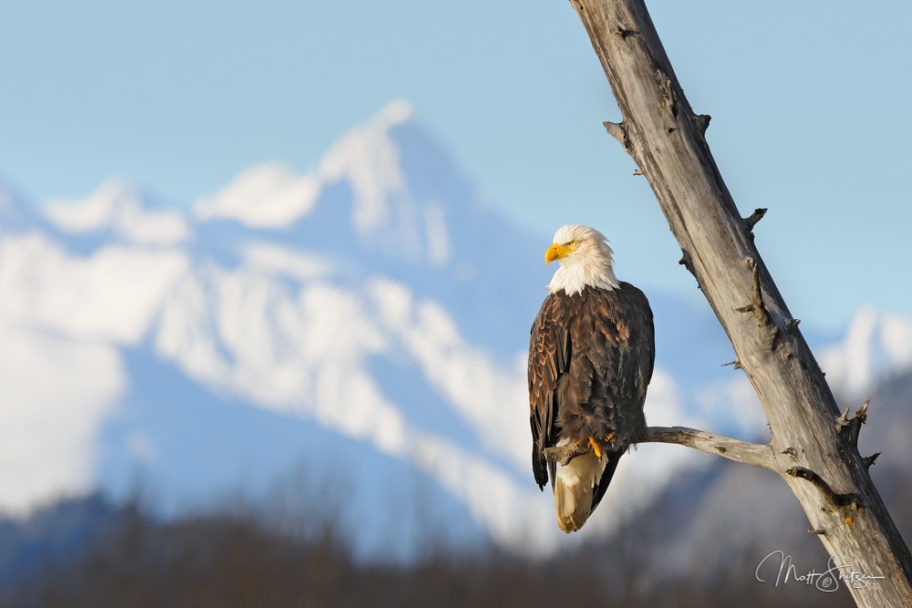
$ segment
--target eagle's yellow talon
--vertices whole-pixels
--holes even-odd
[[[597,441],[593,437],[589,437],[589,442],[597,458],[602,458],[602,452],[600,447]]]

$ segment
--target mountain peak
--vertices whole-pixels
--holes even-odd
[[[842,341],[822,352],[821,365],[830,378],[839,378],[831,381],[834,389],[853,397],[858,397],[860,392],[868,390],[880,379],[909,368],[912,364],[912,324],[908,319],[883,313],[870,307],[866,307],[857,311],[850,322]]]
[[[390,133],[392,129],[409,121],[412,113],[411,108],[405,101],[391,103],[365,123],[350,130],[337,141],[322,159],[317,172],[321,181],[328,184],[346,180],[352,189],[354,201],[351,219],[356,230],[362,236],[381,227],[389,221],[391,199],[399,198],[406,188],[406,179],[401,166],[399,146]]]
[[[87,234],[108,231],[127,241],[148,245],[167,245],[184,241],[189,236],[189,226],[180,212],[170,209],[157,209],[149,205],[143,193],[131,182],[121,179],[109,179],[83,200],[58,200],[50,202],[45,209],[45,216],[62,232],[73,235]]]
[[[227,186],[212,196],[199,201],[193,210],[199,220],[229,220],[253,229],[275,229],[302,228],[307,235],[303,240],[322,239],[356,241],[365,251],[382,254],[398,262],[403,260],[439,268],[453,261],[456,244],[450,231],[458,225],[479,220],[471,215],[479,210],[471,186],[441,144],[414,120],[411,104],[397,99],[338,138],[310,172],[301,174],[279,163],[268,163],[241,173]]]
[[[273,228],[285,226],[308,214],[314,206],[320,193],[320,183],[314,175],[299,175],[287,166],[274,162],[260,165],[242,172],[227,186],[211,197],[203,199],[195,205],[194,210],[197,217],[203,220],[218,219],[233,219],[252,227],[263,228]]]
[[[413,108],[407,100],[403,99],[397,99],[390,102],[375,115],[371,122],[379,123],[384,125],[388,128],[402,124],[412,120],[414,112]]]
[[[116,214],[124,209],[141,207],[143,203],[138,189],[126,180],[118,179],[110,179],[97,188],[93,193],[81,200],[56,200],[49,202],[46,208],[46,216],[60,229],[69,232],[93,232],[110,226]]]
[[[213,196],[200,200],[194,207],[195,214],[202,220],[231,219],[254,228],[280,228],[289,226],[307,216],[317,204],[325,188],[343,181],[349,184],[354,195],[354,203],[351,220],[359,233],[364,233],[382,222],[385,215],[384,206],[387,199],[403,189],[405,182],[399,163],[398,147],[389,135],[391,130],[410,121],[413,114],[412,106],[404,100],[394,100],[361,125],[354,127],[337,140],[319,162],[316,170],[302,175],[279,163],[271,162],[243,172],[228,185]]]

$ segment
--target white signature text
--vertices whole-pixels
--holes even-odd
[[[755,570],[755,579],[761,583],[772,582],[775,587],[786,584],[791,581],[811,586],[822,592],[832,592],[837,591],[841,580],[849,587],[859,589],[867,587],[871,580],[884,579],[884,576],[868,574],[858,571],[852,564],[840,564],[837,556],[831,556],[828,561],[826,570],[818,572],[813,568],[801,573],[793,562],[792,557],[781,550],[774,550],[761,559]]]

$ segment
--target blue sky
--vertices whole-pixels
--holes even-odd
[[[621,117],[581,25],[568,2],[304,2],[265,0],[257,3],[160,1],[143,5],[91,0],[78,3],[12,0],[4,3],[0,31],[0,174],[35,201],[86,195],[110,176],[126,177],[183,206],[222,187],[244,167],[274,159],[306,172],[339,134],[397,97],[411,101],[419,120],[444,142],[491,203],[547,241],[556,226],[572,221],[596,225],[611,238],[621,278],[700,299],[691,277],[677,265],[679,250],[643,177],[633,177],[634,164],[599,125]],[[912,94],[912,42],[906,32],[912,9],[900,2],[865,6],[842,1],[744,3],[665,0],[648,6],[693,109],[713,116],[707,139],[740,209],[771,208],[757,230],[757,243],[793,313],[809,325],[838,329],[864,304],[912,317],[908,228],[912,222],[910,191],[904,179],[912,173],[912,126],[906,114]]]

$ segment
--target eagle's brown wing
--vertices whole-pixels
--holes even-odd
[[[548,466],[543,449],[557,444],[561,440],[584,442],[591,436],[602,440],[613,433],[614,449],[610,451],[608,465],[592,495],[592,509],[602,497],[619,458],[629,445],[639,440],[645,429],[643,406],[654,363],[654,331],[652,314],[647,300],[640,290],[623,282],[616,290],[587,288],[571,297],[562,292],[548,294],[531,329],[528,371],[531,428],[533,441],[532,464],[536,482],[541,487],[554,478],[554,465]]]
[[[545,300],[533,324],[531,331],[528,366],[528,379],[530,406],[530,420],[533,443],[532,462],[535,479],[541,490],[549,482],[548,464],[544,456],[544,449],[557,443],[556,419],[559,406],[557,388],[559,379],[569,371],[571,349],[569,332],[564,323],[564,316],[559,296],[550,293]]]

